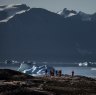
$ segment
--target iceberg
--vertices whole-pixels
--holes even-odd
[[[25,63],[21,63],[20,67],[19,67],[18,71],[25,73],[29,75],[36,76],[44,76],[46,73],[46,69],[47,71],[47,75],[51,74],[50,73],[50,69],[51,70],[55,68],[45,65],[40,66],[36,66],[36,64],[34,64],[32,65],[33,64],[29,65],[31,64]]]
[[[31,62],[30,64],[27,62],[22,62],[19,68],[18,67],[18,71],[21,71],[22,72],[26,69],[30,69],[31,67]]]

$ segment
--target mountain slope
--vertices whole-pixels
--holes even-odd
[[[0,45],[1,43],[0,52],[0,57],[3,58],[10,58],[29,59],[33,59],[52,60],[57,60],[70,61],[91,60],[95,60],[96,49],[96,45],[94,44],[96,39],[95,34],[96,36],[96,25],[96,21],[85,21],[80,19],[78,15],[70,16],[72,17],[65,18],[55,13],[53,13],[44,9],[40,8],[33,8],[21,14],[18,14],[16,15],[6,23],[0,23]]]
[[[15,5],[6,5],[0,6],[0,22],[5,22],[12,18],[14,15],[22,13],[29,9],[31,7],[29,7],[24,4],[19,4]]]
[[[83,21],[94,21],[95,20],[96,22],[96,14],[95,16],[96,13],[92,14],[88,14],[81,11],[78,12],[74,10],[69,10],[66,8],[64,8],[64,9],[56,13],[58,14],[65,18],[69,18],[72,17],[77,18]]]
[[[78,14],[77,13],[77,12],[73,10],[69,10],[66,8],[64,8],[64,9],[56,13],[64,17],[65,18],[70,17]]]
[[[31,79],[33,77],[28,75],[27,75],[20,72],[8,69],[0,69],[0,80],[18,80]]]

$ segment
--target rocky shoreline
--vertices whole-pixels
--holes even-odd
[[[0,69],[0,95],[96,95],[96,79],[90,78],[83,76],[76,76],[72,77],[68,75],[66,75],[59,77],[51,76],[51,77],[49,76],[45,77],[47,76],[41,77],[33,77],[19,72],[7,69]]]

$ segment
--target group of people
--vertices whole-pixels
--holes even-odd
[[[61,77],[62,75],[62,70],[54,70],[54,68],[50,70],[50,76],[57,76]],[[74,77],[74,69],[72,72],[72,77]],[[48,72],[46,68],[45,73],[46,76]]]
[[[59,71],[52,69],[50,71],[50,76],[61,76],[62,74],[62,70],[57,70]],[[48,72],[46,68],[45,72],[46,76]]]

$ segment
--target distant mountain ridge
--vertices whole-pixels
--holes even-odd
[[[3,59],[9,58],[26,59],[31,59],[31,58],[35,60],[35,59],[46,60],[55,60],[72,61],[85,60],[94,61],[96,56],[96,47],[95,43],[96,37],[95,38],[96,32],[96,25],[95,14],[91,16],[94,17],[94,20],[82,20],[80,15],[77,14],[83,14],[83,13],[77,13],[74,11],[70,11],[73,13],[75,13],[76,14],[69,17],[64,17],[59,14],[51,12],[47,10],[40,8],[32,8],[20,14],[16,14],[16,15],[6,22],[1,22],[0,25],[0,45],[1,43],[0,52],[0,58]],[[85,15],[85,13],[84,16],[86,19]]]
[[[64,8],[64,9],[56,13],[64,17],[65,18],[70,17],[78,14],[77,13],[77,12],[73,10],[69,10],[66,8]]]
[[[22,14],[22,13],[27,11],[31,9],[30,7],[25,4],[14,4],[16,5],[12,4],[14,5],[0,5],[0,22],[6,22],[7,21],[13,17],[17,14]],[[92,20],[96,20],[96,13],[92,14],[88,14],[81,11],[78,12],[74,10],[69,10],[66,8],[65,8],[62,10],[57,12],[57,14],[61,15],[62,16],[65,18],[75,16],[80,16],[81,18],[81,20],[89,21]]]
[[[96,13],[92,14],[88,14],[81,11],[77,12],[74,10],[69,10],[66,8],[64,8],[64,9],[56,13],[58,14],[64,17],[64,18],[68,18],[69,16],[69,18],[73,16],[76,16],[74,17],[78,16],[79,18],[80,19],[84,21],[92,21],[96,20]]]
[[[0,22],[5,22],[12,18],[13,17],[17,14],[23,13],[24,12],[30,8],[31,7],[26,6],[28,5],[22,4],[17,4],[15,5],[4,5],[0,6]]]

